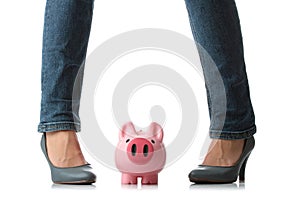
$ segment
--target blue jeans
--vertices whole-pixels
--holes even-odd
[[[249,89],[245,65],[242,39],[238,14],[234,0],[185,0],[195,41],[197,42],[205,79],[211,124],[210,127],[210,137],[224,139],[241,139],[251,137],[256,131],[254,114],[250,98]],[[84,64],[90,31],[93,11],[93,0],[47,0],[44,25],[42,64],[42,90],[40,123],[38,127],[38,132],[48,132],[62,130],[69,130],[80,131],[80,120],[78,112],[80,101],[80,96],[72,97],[74,81],[82,64]],[[220,103],[221,99],[220,94],[219,85],[215,83],[215,73],[209,60],[213,60],[223,84],[225,100],[225,105],[221,108]],[[76,109],[72,109],[72,105],[78,105]],[[204,52],[209,53],[209,58]],[[80,91],[82,88],[75,88]]]

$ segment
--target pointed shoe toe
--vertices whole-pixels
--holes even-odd
[[[52,164],[48,156],[46,145],[46,137],[44,133],[41,140],[41,148],[48,162],[51,172],[51,177],[53,182],[57,184],[91,184],[96,182],[96,175],[90,171],[91,169],[90,164],[80,165],[82,166],[70,167],[63,168],[61,167],[57,167]]]
[[[243,151],[239,159],[234,166],[223,166],[225,167],[219,166],[214,166],[200,165],[195,169],[190,172],[188,176],[190,181],[196,183],[196,184],[207,183],[231,183],[236,181],[239,176],[240,181],[244,181],[245,177],[245,170],[248,158],[250,155],[255,145],[255,142],[254,137],[249,137],[251,138],[246,139]]]

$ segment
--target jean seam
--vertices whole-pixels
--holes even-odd
[[[48,132],[64,130],[73,130],[77,132],[79,132],[81,130],[81,126],[80,123],[78,123],[70,121],[65,121],[67,122],[55,122],[43,123],[39,124],[38,128],[38,132]]]
[[[81,124],[76,122],[70,121],[64,121],[62,122],[51,122],[43,123],[39,124],[42,126],[47,125],[52,125],[67,124],[72,124],[79,125]]]
[[[209,133],[211,138],[226,139],[243,139],[248,138],[252,136],[256,133],[256,125],[253,125],[252,127],[242,131],[228,131],[220,130],[222,131],[216,130],[210,130]]]

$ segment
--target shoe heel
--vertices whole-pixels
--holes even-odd
[[[95,182],[96,180],[96,175],[89,171],[91,169],[90,164],[86,164],[78,166],[73,167],[69,167],[63,168],[54,166],[51,162],[48,156],[46,144],[46,134],[44,133],[41,140],[41,148],[47,160],[50,167],[51,173],[52,181],[57,184],[91,184]]]
[[[245,170],[246,166],[249,156],[244,160],[244,161],[240,169],[239,175],[239,179],[240,181],[244,181],[245,179]]]

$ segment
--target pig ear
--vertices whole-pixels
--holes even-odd
[[[148,133],[152,134],[158,141],[162,142],[163,138],[163,130],[161,126],[157,123],[156,122],[152,122],[149,127],[148,129]]]
[[[126,135],[133,136],[136,134],[136,131],[132,122],[127,122],[127,123],[123,125],[121,130],[119,134],[119,140],[122,140]]]

